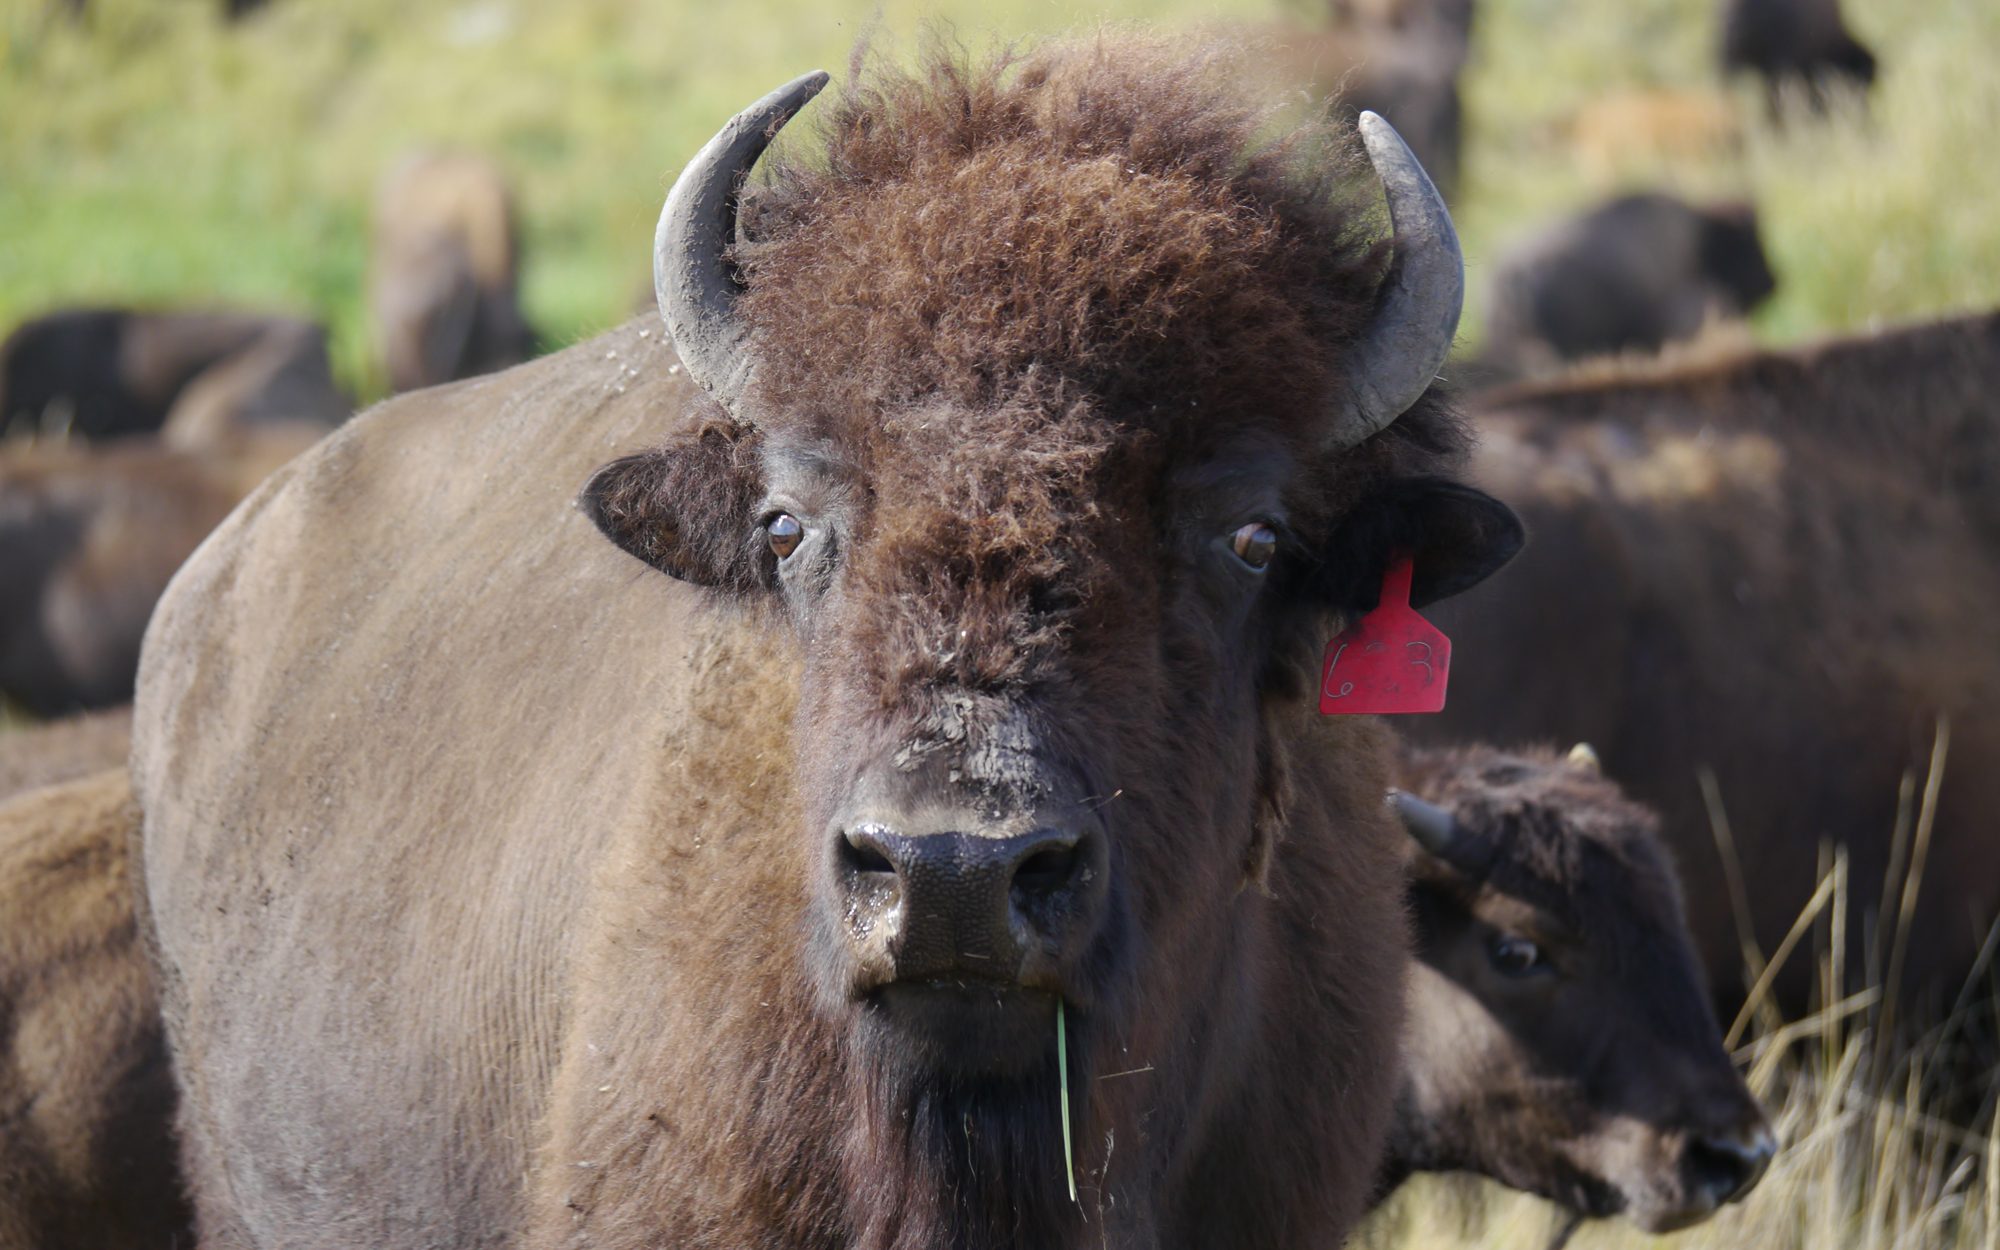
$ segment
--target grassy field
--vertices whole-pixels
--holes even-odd
[[[368,347],[363,298],[368,200],[380,171],[413,144],[455,144],[495,155],[518,183],[527,221],[525,301],[552,347],[620,321],[644,289],[651,224],[671,174],[729,112],[805,66],[840,66],[863,29],[902,45],[928,21],[946,21],[972,42],[1109,20],[1200,22],[1278,15],[1278,0],[1111,0],[1080,8],[1032,0],[890,0],[880,6],[739,0],[727,6],[600,0],[282,0],[238,27],[220,25],[208,0],[95,0],[81,25],[56,15],[53,0],[0,0],[0,329],[56,302],[229,300],[307,309],[333,324],[338,368],[365,396],[380,392],[380,370]],[[1480,285],[1498,248],[1527,228],[1614,189],[1644,184],[1757,199],[1783,285],[1756,328],[1773,341],[2000,302],[2000,162],[1983,159],[2000,119],[2000,7],[1989,0],[1914,0],[1848,5],[1857,30],[1882,53],[1886,73],[1870,110],[1780,132],[1767,124],[1750,88],[1720,85],[1711,64],[1710,0],[1501,0],[1484,4],[1468,81],[1468,174],[1459,209],[1474,290],[1467,334],[1477,339]],[[1738,142],[1702,146],[1647,128],[1664,100],[1737,118]],[[1308,16],[1308,0],[1286,0],[1297,19]]]
[[[930,19],[953,23],[969,42],[1126,18],[1179,23],[1279,16],[1278,0],[1114,0],[1085,8],[1030,0],[898,0],[841,6],[790,0],[738,0],[726,5],[594,0],[281,0],[242,26],[222,27],[209,0],[94,0],[83,24],[57,16],[48,0],[0,0],[0,329],[55,303],[227,301],[309,310],[333,325],[338,369],[364,397],[381,391],[363,306],[368,204],[379,172],[413,144],[449,144],[493,154],[516,181],[526,218],[525,301],[551,347],[577,340],[624,318],[646,287],[651,226],[672,173],[730,112],[810,65],[840,66],[864,29],[902,46]],[[1781,287],[1752,328],[1771,343],[2000,303],[2000,3],[1988,0],[1847,0],[1850,22],[1881,56],[1885,75],[1866,109],[1851,100],[1824,121],[1777,129],[1751,87],[1719,83],[1712,67],[1711,0],[1485,0],[1466,86],[1470,127],[1459,216],[1474,290],[1466,334],[1477,341],[1481,286],[1500,247],[1527,229],[1615,190],[1647,185],[1758,202]],[[2000,1179],[1983,1164],[2000,1150],[1990,1106],[1969,1125],[1944,1124],[1924,1108],[1964,1094],[1927,1079],[1945,1039],[1883,1055],[1865,1010],[1764,1027],[1740,1052],[1779,1117],[1788,1148],[1752,1202],[1667,1245],[1768,1250],[2000,1245]],[[1365,1234],[1368,1246],[1545,1247],[1557,1227],[1546,1205],[1462,1184],[1414,1184]],[[1645,1244],[1628,1230],[1589,1226],[1572,1247]]]

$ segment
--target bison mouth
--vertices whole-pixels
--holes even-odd
[[[1019,1075],[1047,1064],[1054,1054],[1057,993],[1016,983],[962,976],[937,976],[920,979],[891,981],[868,992],[860,1002],[869,1045],[894,1049],[902,1062],[927,1071],[1000,1076]]]

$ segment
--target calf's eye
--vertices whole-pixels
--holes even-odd
[[[1252,522],[1237,529],[1232,537],[1231,543],[1234,554],[1244,563],[1253,569],[1261,571],[1271,563],[1277,551],[1278,535],[1270,525],[1262,522]]]
[[[1488,951],[1490,961],[1495,969],[1504,975],[1517,978],[1525,977],[1546,969],[1547,965],[1542,953],[1534,942],[1513,935],[1497,935],[1489,942]]]
[[[765,527],[769,549],[781,560],[792,554],[802,541],[803,527],[797,518],[787,513],[779,513],[766,522]]]

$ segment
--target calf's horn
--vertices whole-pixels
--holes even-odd
[[[1449,212],[1417,159],[1387,120],[1371,111],[1361,112],[1358,127],[1374,169],[1383,183],[1392,227],[1393,256],[1379,293],[1371,328],[1351,349],[1347,364],[1347,387],[1328,438],[1328,451],[1357,445],[1393,422],[1425,393],[1450,353],[1463,304],[1464,270],[1459,242]]]
[[[777,131],[827,84],[829,75],[816,70],[778,88],[730,120],[691,161],[669,191],[655,234],[654,273],[658,305],[681,361],[691,377],[730,410],[743,393],[751,368],[746,329],[737,317],[735,304],[741,285],[728,262],[725,251],[735,240],[739,194],[744,180]]]
[[[1449,859],[1461,836],[1459,827],[1454,817],[1445,809],[1402,790],[1392,789],[1387,796],[1409,835],[1428,852],[1441,858]]]

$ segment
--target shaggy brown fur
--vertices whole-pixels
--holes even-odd
[[[977,1247],[1335,1245],[1363,1203],[1387,1124],[1404,944],[1384,734],[1368,721],[1318,720],[1305,700],[1325,632],[1371,601],[1392,548],[1414,549],[1436,595],[1478,580],[1518,538],[1503,509],[1446,481],[1463,437],[1436,398],[1352,452],[1319,453],[1346,348],[1366,325],[1385,257],[1329,183],[1326,135],[1262,143],[1260,115],[1221,92],[1221,65],[1107,38],[985,65],[935,56],[913,77],[880,68],[824,104],[821,151],[777,162],[745,215],[745,306],[758,366],[748,401],[727,415],[700,397],[648,321],[505,375],[400,399],[358,420],[256,494],[177,577],[149,636],[134,737],[146,887],[204,1244]],[[1071,820],[1106,844],[1103,911],[1005,1016],[1030,1043],[989,1065],[903,1025],[859,978],[835,880],[839,836],[870,786],[897,820],[929,804],[970,821]],[[1057,1001],[1070,1028],[1079,1203],[1066,1197],[1052,1048]],[[1263,519],[1283,526],[1283,553],[1262,578],[1229,552],[1230,534]],[[778,511],[804,519],[802,545],[781,566],[764,528]]]
[[[27,728],[0,731],[0,802],[31,789],[55,784],[124,764],[129,752],[131,708],[119,707]]]
[[[420,152],[402,159],[383,180],[375,207],[369,297],[391,386],[406,391],[515,365],[533,353],[534,335],[519,310],[517,293],[519,241],[514,201],[503,173],[490,161],[466,153]]]
[[[1599,1217],[1620,1214],[1651,1230],[1680,1227],[1706,1217],[1751,1174],[1728,1150],[1769,1136],[1765,1118],[1724,1052],[1683,915],[1678,885],[1652,811],[1632,801],[1594,765],[1543,750],[1510,752],[1480,746],[1403,753],[1398,784],[1453,813],[1466,841],[1448,860],[1417,850],[1411,858],[1411,897],[1418,924],[1404,1079],[1384,1177],[1390,1187],[1414,1170],[1471,1170]],[[1531,967],[1511,964],[1505,943],[1527,941],[1536,955]]]
[[[1770,952],[1813,890],[1823,841],[1846,846],[1856,908],[1850,969],[1886,965],[1888,936],[1873,920],[1904,888],[1889,872],[1900,785],[1908,770],[1922,783],[1939,715],[1951,717],[1951,746],[1905,971],[1908,989],[1956,989],[2000,904],[1989,818],[2000,802],[2000,674],[1993,644],[2000,605],[2000,442],[2000,315],[1988,314],[1808,347],[1492,393],[1477,400],[1485,441],[1478,467],[1483,483],[1524,507],[1537,539],[1509,576],[1473,601],[1438,613],[1464,665],[1444,714],[1411,730],[1423,738],[1585,736],[1635,796],[1660,810],[1687,884],[1692,928],[1726,1010],[1741,982],[1738,930],[1698,776],[1711,769],[1741,858],[1758,943]],[[1786,1003],[1802,1005],[1813,978],[1809,964],[1795,960],[1778,982]],[[1533,656],[1535,681],[1512,679]]]
[[[112,1250],[189,1244],[192,1220],[178,1184],[171,1133],[174,1097],[148,965],[134,925],[125,843],[138,823],[124,769],[118,769],[26,794],[0,805],[0,1006],[0,1250]]]

